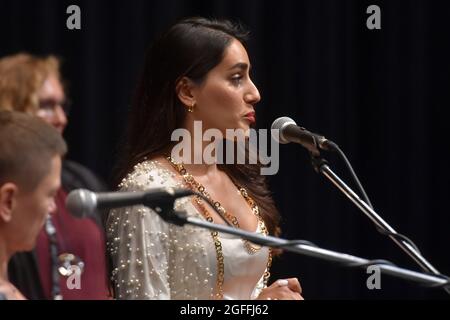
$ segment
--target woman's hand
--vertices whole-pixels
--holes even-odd
[[[262,290],[260,294],[257,298],[257,300],[304,300],[301,294],[302,293],[302,289],[299,282],[297,278],[291,278],[287,279],[280,279],[276,281],[268,287]]]

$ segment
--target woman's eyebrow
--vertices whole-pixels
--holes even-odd
[[[251,65],[250,67],[247,63],[246,63],[241,62],[237,63],[228,69],[231,70],[237,68],[244,70],[251,69]]]

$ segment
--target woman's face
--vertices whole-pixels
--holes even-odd
[[[223,60],[207,74],[206,79],[192,90],[195,103],[194,111],[188,114],[196,120],[201,120],[203,130],[211,128],[217,128],[225,135],[227,129],[242,129],[247,132],[251,124],[255,123],[256,118],[254,106],[260,101],[260,95],[258,90],[250,78],[249,74],[250,64],[248,56],[244,47],[238,40],[234,39],[226,49]]]

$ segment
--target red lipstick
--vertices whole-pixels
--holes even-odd
[[[251,122],[252,123],[254,123],[256,120],[256,116],[254,111],[250,112],[245,115],[245,118]]]

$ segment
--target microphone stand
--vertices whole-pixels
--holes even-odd
[[[425,271],[433,274],[439,276],[442,274],[429,262],[412,246],[406,241],[398,239],[394,236],[398,233],[385,221],[365,202],[346,184],[332,171],[328,165],[328,162],[319,155],[310,153],[312,165],[317,173],[320,173],[330,181],[349,199],[379,228],[388,231],[391,235],[388,236],[404,251]],[[450,295],[450,287],[446,285],[445,289]]]
[[[384,263],[379,263],[380,260],[370,260],[351,255],[328,250],[313,245],[303,244],[307,241],[293,241],[271,236],[263,236],[259,234],[224,225],[212,223],[196,218],[188,216],[185,211],[176,211],[165,206],[165,209],[155,210],[165,221],[181,226],[185,224],[188,224],[237,236],[263,246],[282,248],[287,251],[293,252],[330,261],[341,263],[348,266],[365,267],[373,265],[379,267],[381,272],[386,274],[429,286],[446,287],[450,286],[448,278],[442,275],[438,276],[431,275],[397,267],[393,265]],[[293,242],[305,242],[301,244],[296,244]]]

